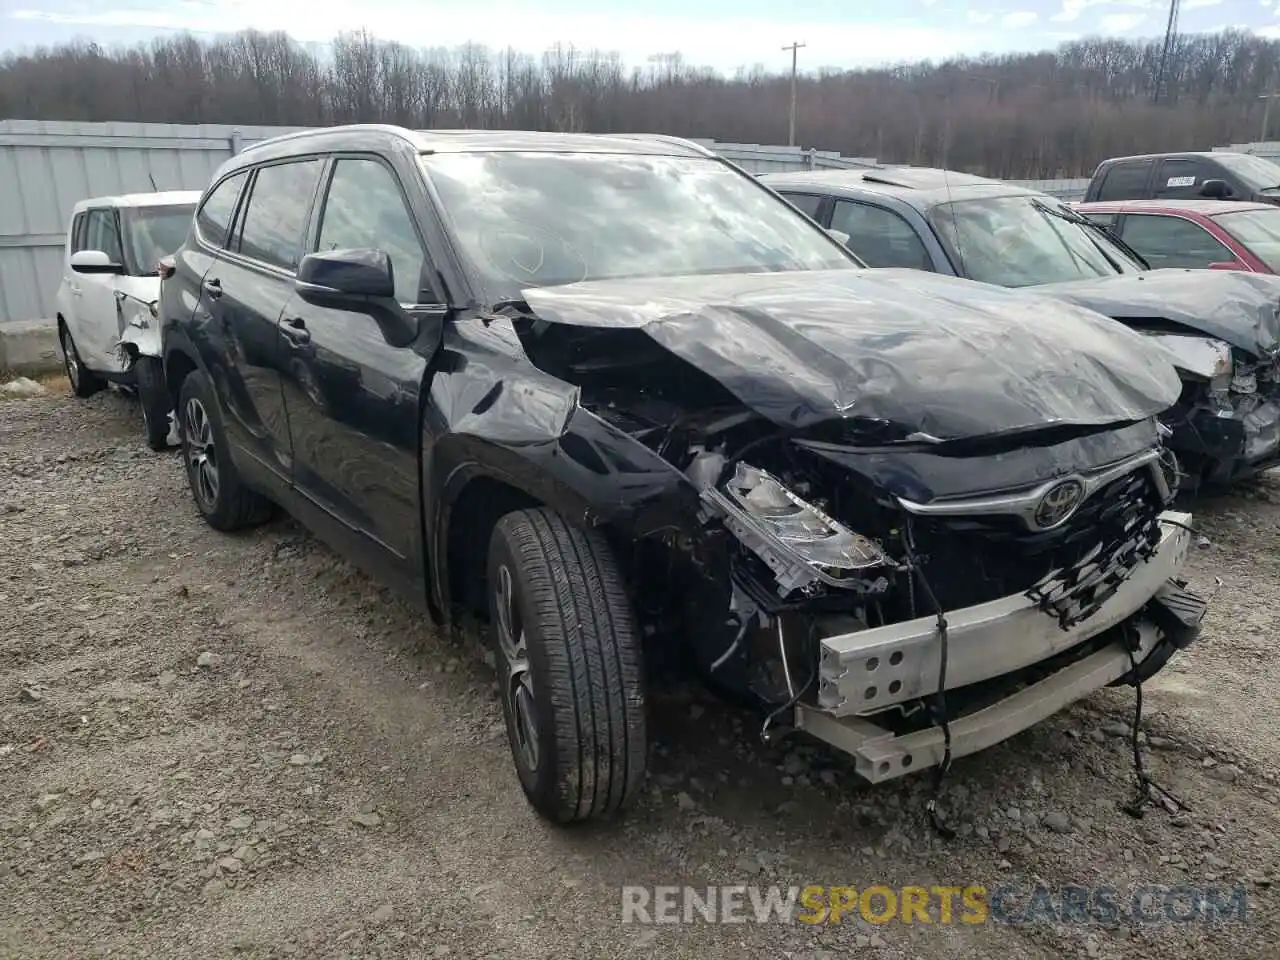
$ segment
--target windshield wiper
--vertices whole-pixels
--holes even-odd
[[[1095,232],[1099,233],[1145,269],[1151,269],[1149,262],[1140,254],[1119,237],[1107,228],[1069,208],[1055,208],[1034,197],[1031,202],[1037,209],[1046,214],[1074,224],[1085,226]],[[1122,265],[1116,262],[1102,244],[1098,243],[1094,237],[1090,235],[1090,240],[1109,263],[1120,273],[1124,272]]]

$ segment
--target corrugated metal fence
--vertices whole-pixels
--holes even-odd
[[[174,189],[203,189],[218,165],[245,145],[285,132],[288,128],[122,123],[79,123],[16,121],[0,121],[0,321],[53,316],[53,301],[61,276],[64,237],[70,212],[76,201],[95,196]]]
[[[252,143],[301,128],[244,126],[10,121],[0,121],[0,321],[52,317],[54,296],[61,276],[63,242],[70,210],[77,201],[95,196],[174,189],[203,189],[218,164]],[[783,146],[725,143],[705,139],[697,141],[753,173],[822,168],[854,168],[876,164],[874,159],[846,157],[834,152]],[[1089,179],[1012,181],[1071,201],[1082,198]],[[1280,160],[1280,143],[1239,145],[1228,147]]]

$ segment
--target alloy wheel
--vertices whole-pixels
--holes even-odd
[[[216,508],[219,489],[219,478],[218,463],[211,422],[207,412],[200,400],[194,397],[189,399],[185,410],[183,436],[193,489],[205,509],[210,511]]]
[[[526,632],[520,610],[513,577],[508,566],[504,564],[498,567],[496,589],[497,622],[495,626],[499,648],[503,661],[500,667],[502,671],[503,697],[507,702],[515,736],[515,745],[522,762],[530,772],[537,771],[540,753],[540,746],[537,728],[537,712],[529,660]]]

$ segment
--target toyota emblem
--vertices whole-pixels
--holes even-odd
[[[1040,529],[1048,529],[1059,525],[1069,518],[1075,511],[1083,499],[1084,487],[1080,480],[1070,479],[1055,484],[1042,496],[1037,505],[1033,517],[1035,526]]]

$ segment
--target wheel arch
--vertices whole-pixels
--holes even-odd
[[[456,606],[483,620],[487,618],[487,568],[489,543],[494,528],[503,516],[517,510],[548,506],[543,501],[507,480],[486,472],[476,472],[462,478],[457,487],[441,505],[440,530],[435,538],[440,550],[438,585],[440,611],[448,619]]]
[[[198,370],[207,373],[196,348],[183,334],[173,331],[166,333],[163,354],[163,368],[165,384],[171,398],[173,409],[177,408],[182,383],[191,372]]]

